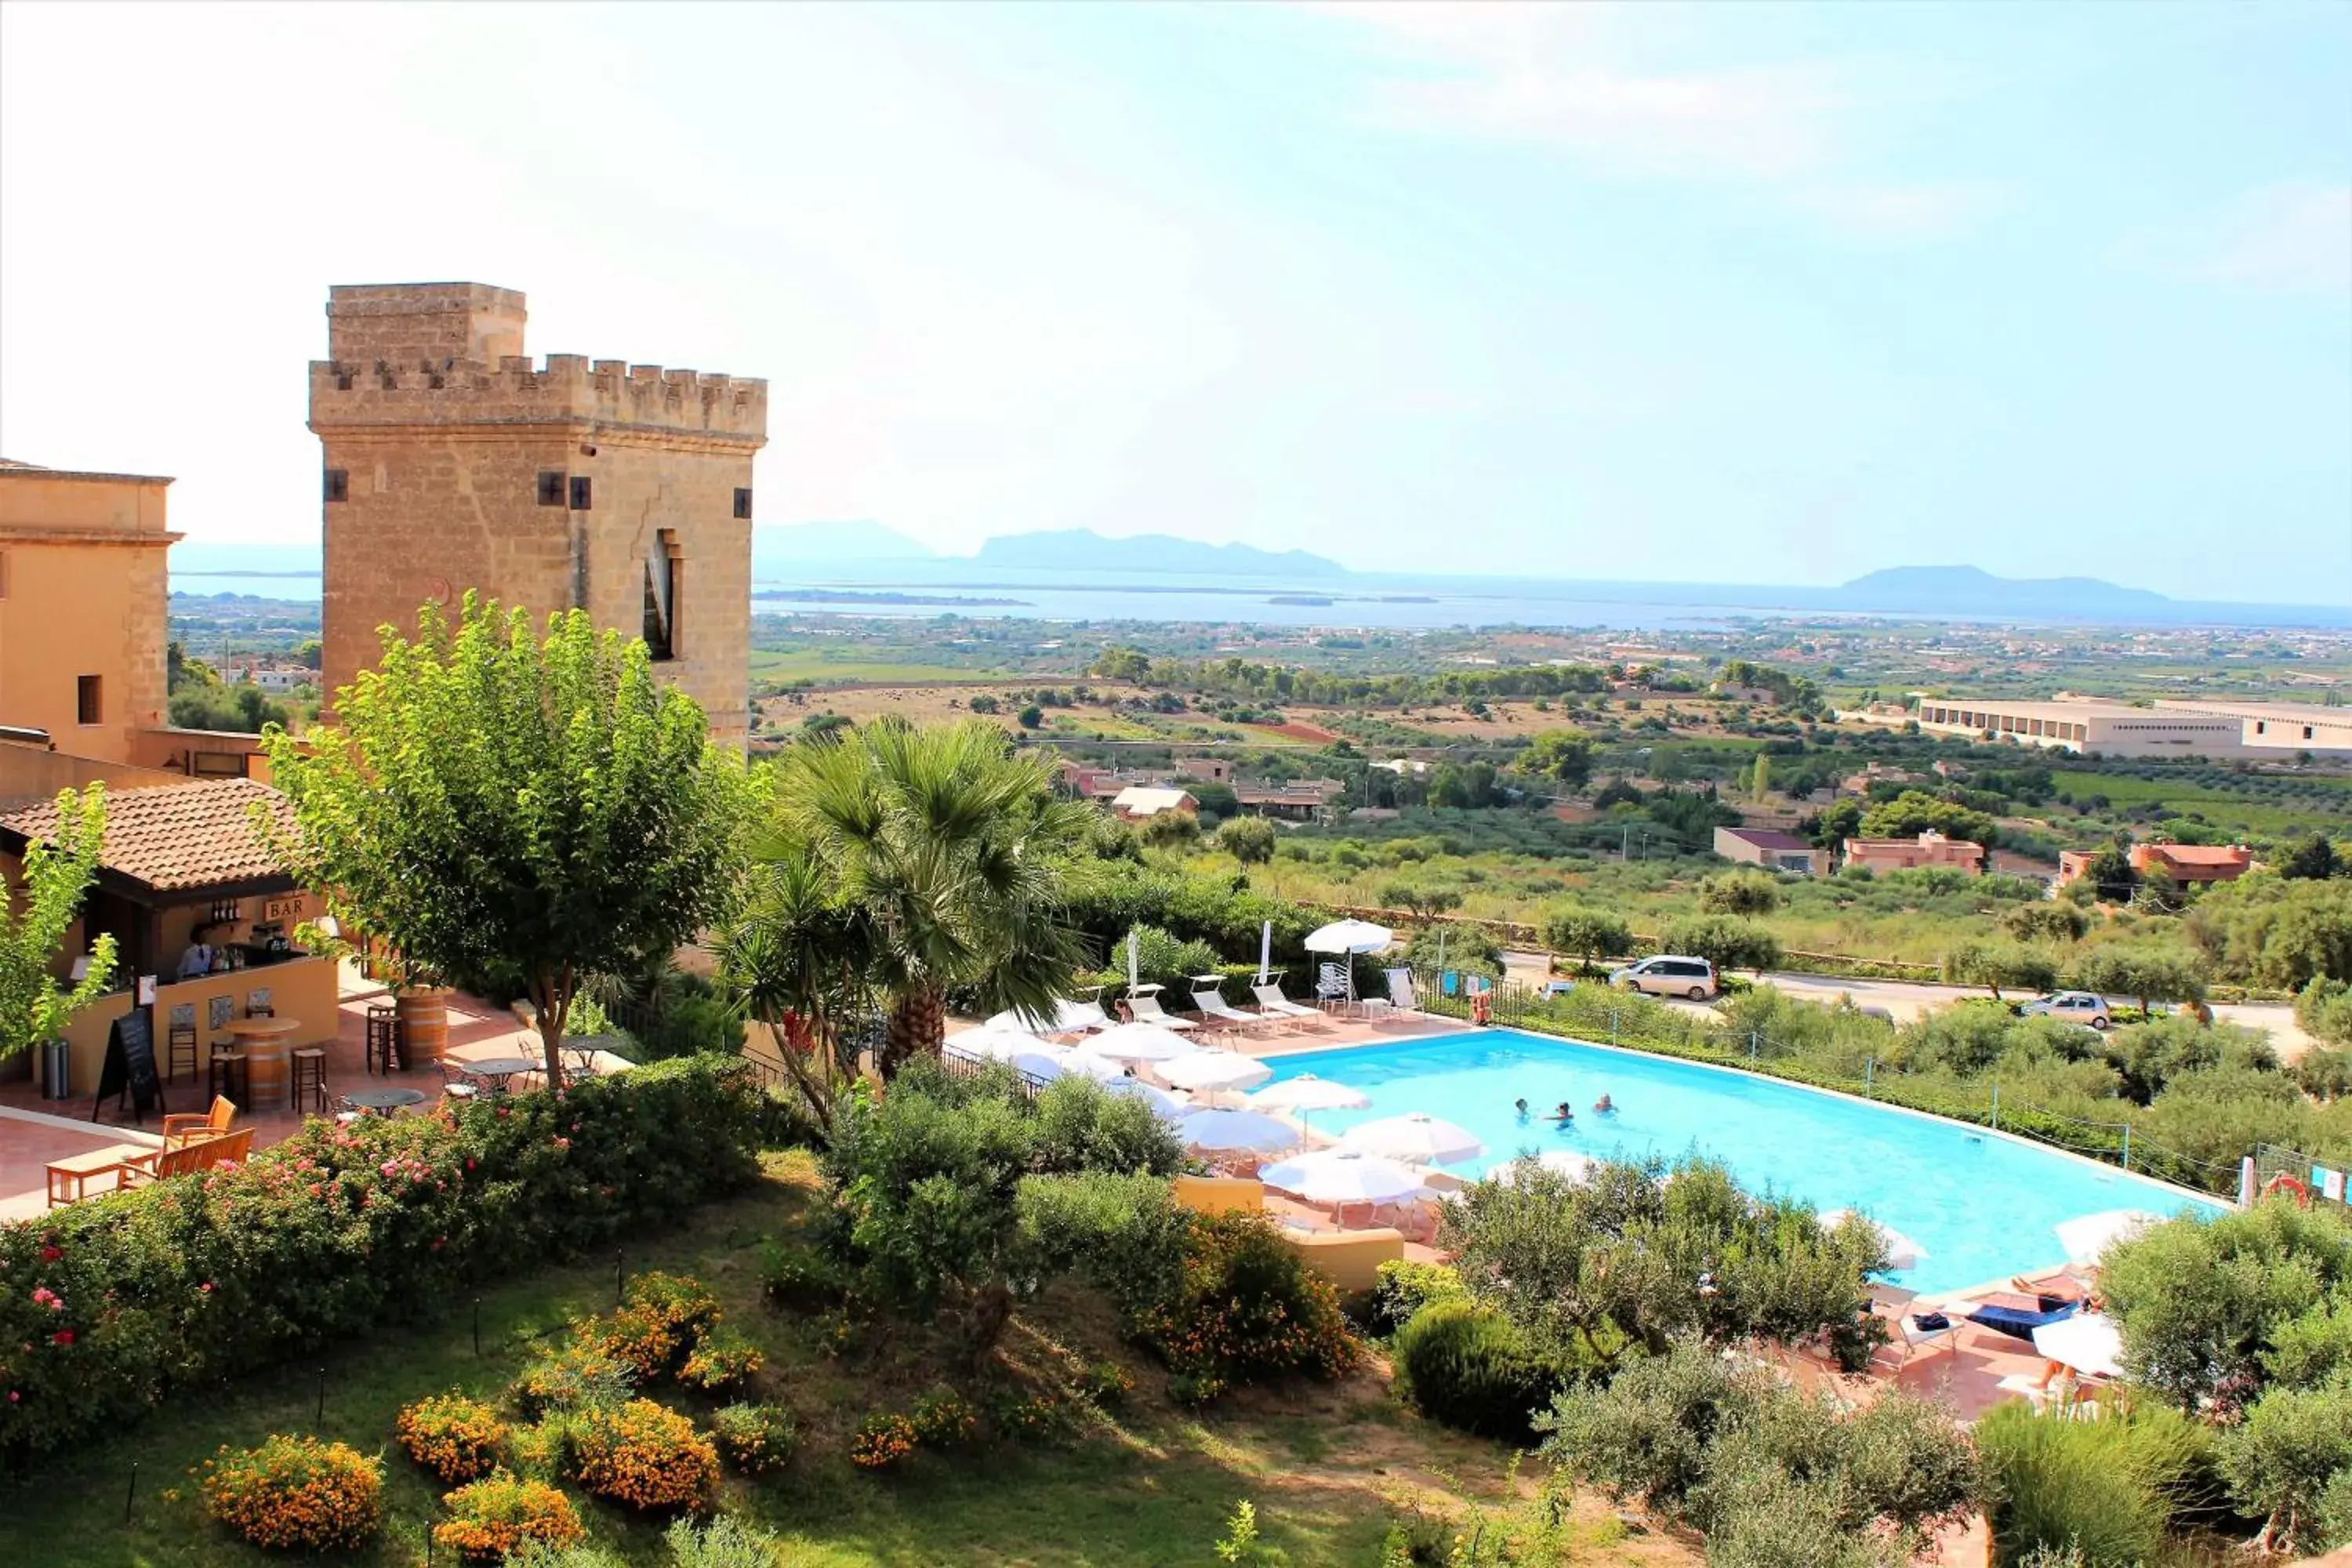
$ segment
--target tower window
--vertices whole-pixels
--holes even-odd
[[[752,490],[749,488],[737,488],[733,493],[733,515],[735,519],[749,521],[752,516]]]
[[[645,593],[642,634],[653,660],[665,661],[676,658],[679,641],[677,614],[681,597],[682,563],[674,530],[660,530],[646,563]]]
[[[323,493],[325,501],[331,503],[347,501],[349,492],[347,470],[340,468],[329,468],[324,471]]]
[[[102,724],[102,677],[94,674],[79,676],[77,681],[78,723],[86,726]]]
[[[541,471],[538,477],[538,498],[540,505],[561,507],[566,502],[565,475],[558,471]]]
[[[571,477],[569,483],[569,510],[591,510],[592,486],[590,478],[583,476]]]

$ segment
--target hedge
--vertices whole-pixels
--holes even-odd
[[[621,1074],[396,1120],[366,1119],[346,1128],[322,1120],[249,1161],[0,1226],[0,1469],[13,1470],[135,1420],[172,1392],[277,1365],[289,1352],[441,1314],[467,1282],[503,1275],[656,1225],[753,1178],[767,1117],[763,1096],[739,1060],[704,1056],[658,1063]]]

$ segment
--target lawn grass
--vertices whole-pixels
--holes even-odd
[[[1042,1352],[1047,1336],[1092,1358],[1119,1358],[1137,1376],[1137,1394],[1108,1426],[1068,1447],[995,1447],[919,1458],[907,1473],[877,1479],[852,1468],[845,1455],[856,1422],[877,1408],[900,1409],[940,1379],[940,1349],[915,1329],[887,1330],[839,1361],[820,1350],[813,1321],[772,1312],[760,1299],[755,1247],[763,1236],[792,1230],[808,1212],[815,1178],[806,1155],[772,1156],[758,1188],[627,1248],[626,1270],[661,1268],[700,1276],[770,1360],[757,1395],[790,1405],[803,1429],[802,1453],[782,1475],[755,1484],[730,1477],[719,1507],[779,1536],[785,1568],[862,1568],[878,1564],[1189,1565],[1213,1561],[1212,1545],[1241,1498],[1255,1501],[1264,1538],[1297,1568],[1363,1568],[1400,1508],[1452,1511],[1465,1492],[1528,1514],[1524,1483],[1512,1498],[1497,1447],[1431,1427],[1402,1409],[1374,1373],[1342,1383],[1244,1391],[1202,1415],[1166,1404],[1163,1373],[1117,1341],[1108,1309],[1087,1292],[1053,1289],[1014,1320],[1002,1352],[1015,1366]],[[408,1462],[390,1439],[397,1409],[422,1395],[455,1387],[498,1403],[537,1339],[614,1303],[615,1258],[609,1255],[540,1271],[480,1296],[482,1354],[473,1352],[470,1297],[454,1301],[443,1323],[290,1362],[278,1372],[216,1390],[185,1390],[141,1427],[0,1489],[0,1562],[58,1568],[247,1568],[286,1560],[247,1546],[205,1519],[190,1472],[220,1446],[248,1447],[273,1431],[314,1432],[384,1457],[388,1529],[373,1549],[340,1560],[372,1568],[422,1563],[442,1489]],[[1622,1532],[1611,1513],[1581,1498],[1569,1527],[1582,1562],[1693,1563],[1685,1547],[1655,1534],[1605,1547]],[[667,1563],[657,1523],[575,1494],[593,1541],[632,1563]],[[660,1393],[698,1415],[708,1407]],[[124,1510],[135,1463],[138,1492]]]

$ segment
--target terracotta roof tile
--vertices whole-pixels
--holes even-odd
[[[162,891],[192,889],[283,875],[282,868],[256,836],[249,811],[256,801],[268,804],[282,824],[292,826],[291,805],[278,791],[247,779],[225,779],[182,785],[108,792],[106,798],[107,826],[100,858],[103,868]],[[55,803],[45,800],[0,812],[0,826],[28,839],[47,838],[57,827]]]

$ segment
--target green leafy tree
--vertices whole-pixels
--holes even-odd
[[[1543,925],[1545,944],[1553,951],[1575,954],[1589,967],[1599,957],[1625,954],[1633,947],[1633,933],[1627,921],[1612,911],[1573,906],[1550,912]]]
[[[1742,872],[1707,879],[1701,886],[1701,908],[1708,912],[1754,916],[1770,913],[1780,903],[1780,889],[1770,876],[1753,872]]]
[[[1552,729],[1538,732],[1518,757],[1517,767],[1522,772],[1546,780],[1571,795],[1583,789],[1591,777],[1592,746],[1590,738],[1576,730]]]
[[[0,908],[0,1060],[22,1053],[59,1037],[71,1016],[103,994],[113,973],[117,953],[113,936],[101,933],[90,946],[88,973],[67,989],[53,974],[68,931],[81,912],[82,900],[95,879],[104,838],[105,807],[103,785],[92,784],[86,792],[62,791],[55,800],[56,826],[47,837],[27,840],[17,886],[5,889],[5,908]]]
[[[1016,715],[1016,721],[1024,731],[1036,731],[1044,724],[1043,710],[1034,702],[1022,708]]]
[[[2144,1011],[2156,1002],[2173,1003],[2200,1000],[2206,985],[2193,961],[2179,950],[2115,945],[2096,949],[2084,955],[2076,967],[2075,981],[2084,989],[2105,994],[2137,997]]]
[[[1864,807],[1860,800],[1849,798],[1835,802],[1813,817],[1805,836],[1817,847],[1834,850],[1848,837],[1861,836]]]
[[[2079,880],[2091,887],[2098,900],[2110,902],[2125,902],[2129,900],[2140,882],[2139,873],[2129,858],[2128,845],[2119,839],[2104,846],[2087,863]]]
[[[1861,836],[1874,837],[1915,837],[1923,831],[1935,830],[1953,839],[1965,839],[1990,847],[2000,841],[1997,825],[1990,815],[1921,791],[1905,790],[1890,800],[1873,805],[1861,814]]]
[[[2324,834],[2315,832],[2296,844],[2279,863],[2278,871],[2283,878],[2293,879],[2323,880],[2351,868],[2338,854],[2332,841]]]
[[[2021,904],[2001,916],[2002,926],[2018,940],[2076,941],[2082,938],[2089,929],[2089,915],[2081,908],[2063,901],[2048,900]]]
[[[1723,916],[1687,917],[1670,922],[1659,935],[1661,952],[1708,959],[1719,973],[1734,969],[1767,970],[1778,965],[1782,952],[1778,939],[1768,928],[1749,921]]]
[[[541,636],[522,609],[506,611],[468,593],[454,628],[434,605],[421,610],[413,641],[385,627],[381,661],[338,695],[341,727],[315,730],[299,743],[275,726],[263,734],[277,784],[291,804],[295,831],[259,817],[272,847],[299,884],[323,889],[329,908],[347,927],[385,941],[411,963],[460,983],[520,990],[534,1005],[550,1082],[562,1081],[561,1046],[573,997],[588,974],[625,972],[689,940],[727,909],[739,883],[751,791],[740,763],[710,742],[703,712],[688,696],[655,680],[646,644],[596,629],[583,611],[551,615]]]
[[[1277,832],[1271,822],[1263,817],[1237,816],[1224,823],[1217,834],[1217,846],[1244,866],[1267,863],[1273,858]]]
[[[988,693],[976,694],[968,700],[967,707],[971,712],[977,715],[992,715],[998,712],[1001,705],[997,698]]]
[[[168,718],[173,725],[182,728],[240,733],[258,733],[269,724],[283,726],[290,722],[290,711],[285,704],[272,700],[249,680],[228,685],[215,679],[209,682],[187,681],[169,699]]]
[[[942,1041],[948,994],[964,991],[983,1014],[1009,1007],[1041,1016],[1069,993],[1080,955],[1075,933],[1063,920],[1062,895],[1070,858],[1087,850],[1091,806],[1055,798],[1050,764],[1028,752],[1009,753],[1003,733],[982,721],[929,729],[887,723],[864,726],[834,746],[793,748],[775,766],[773,786],[778,833],[756,858],[812,861],[816,880],[850,912],[848,963],[885,1015],[882,1065],[888,1071],[916,1054],[936,1054]]]
[[[2044,992],[2056,985],[2059,966],[2048,954],[2015,942],[1965,942],[1946,954],[1945,968],[1948,979],[1958,984],[1984,985],[2000,1000],[2003,987]]]

